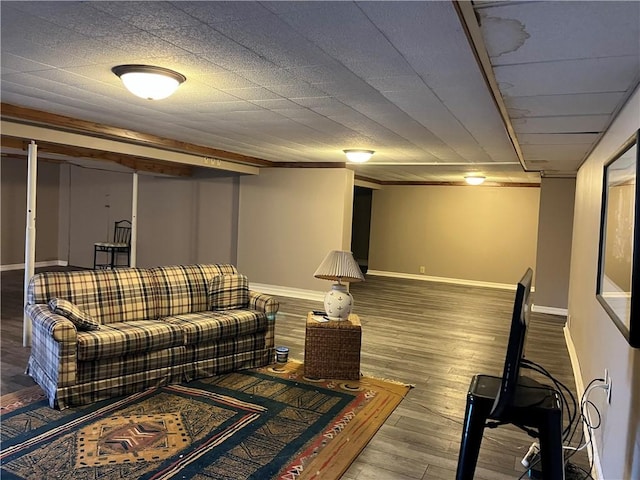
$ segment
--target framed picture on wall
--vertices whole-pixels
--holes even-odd
[[[598,300],[631,346],[636,348],[640,347],[640,248],[640,209],[639,205],[640,189],[637,181],[639,174],[639,130],[620,148],[604,166],[604,175],[600,234],[598,274],[596,295]]]

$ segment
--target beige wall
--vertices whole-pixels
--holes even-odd
[[[354,172],[346,169],[314,169],[276,168],[262,170],[259,176],[242,177],[240,181],[239,229],[238,238],[238,269],[249,276],[250,281],[282,287],[323,292],[330,288],[329,282],[315,279],[313,273],[329,251],[336,249],[349,250],[350,246]]]
[[[93,267],[93,243],[98,242],[105,242],[113,239],[114,222],[120,220],[131,220],[132,175],[128,173],[113,172],[72,166],[69,173],[69,256],[68,261],[70,265],[82,267]]]
[[[27,187],[27,161],[23,159],[18,159],[2,157],[0,165],[1,193],[1,236],[0,265],[24,264],[25,258],[25,242]],[[53,261],[58,260],[58,207],[59,203],[58,194],[59,170],[58,164],[43,162],[38,163],[37,182],[36,211],[36,241],[35,258],[36,262]]]
[[[390,186],[373,192],[373,200],[369,268],[378,271],[418,274],[420,266],[425,266],[425,275],[490,283],[515,284],[521,277],[527,267],[535,268],[540,189],[528,187],[407,186]]]
[[[539,222],[537,252],[537,260],[535,269],[536,287],[533,299],[535,306],[566,309],[568,304],[569,277],[575,193],[575,179],[547,178],[542,178],[540,194]]]
[[[159,265],[194,263],[229,263],[236,264],[238,201],[239,181],[237,177],[198,177],[190,179],[182,179],[142,176],[139,181],[138,226],[138,266],[145,267]]]
[[[592,399],[602,413],[602,427],[595,432],[604,476],[608,479],[640,478],[640,349],[632,349],[597,300],[595,295],[598,258],[599,231],[603,172],[604,164],[625,141],[640,127],[640,91],[636,91],[588,159],[580,169],[577,177],[576,198],[569,295],[569,333],[581,367],[582,380],[586,385],[591,379],[603,377],[605,368],[609,370],[612,381],[611,405],[607,405],[601,392],[594,393]]]
[[[147,175],[139,175],[138,194],[138,221],[137,266],[144,267],[173,264],[205,262],[236,263],[238,186],[238,177],[211,177],[201,173],[193,178],[156,177]],[[69,200],[69,263],[74,266],[93,267],[93,243],[112,238],[114,221],[131,218],[132,192],[132,174],[82,168],[71,166],[69,174],[68,196]],[[61,193],[66,189],[62,184]]]

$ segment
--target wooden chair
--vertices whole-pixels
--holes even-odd
[[[94,269],[112,269],[119,266],[130,266],[131,221],[126,220],[115,221],[113,240],[112,242],[100,242],[94,243]],[[126,265],[122,265],[118,263],[118,256],[126,254],[127,260]],[[98,254],[106,254],[107,263],[98,263]]]

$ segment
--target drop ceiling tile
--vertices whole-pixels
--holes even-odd
[[[173,4],[178,8],[204,23],[212,25],[236,21],[273,15],[272,11],[268,9],[262,4],[258,2],[232,1],[198,1],[184,2],[180,1]]]
[[[582,133],[559,133],[537,134],[520,133],[517,137],[520,145],[557,145],[580,144],[593,144],[598,138],[600,134],[594,133],[590,134]]]
[[[420,123],[462,157],[470,161],[484,161],[488,159],[488,155],[480,150],[477,142],[464,127],[438,99],[433,93],[425,89],[421,95],[398,93],[389,93],[385,95],[413,118]]]
[[[55,67],[42,63],[33,61],[29,59],[16,55],[3,53],[0,57],[1,73],[5,73],[5,70],[14,70],[17,72],[28,72],[51,69]]]
[[[367,78],[367,83],[381,92],[404,92],[410,90],[420,90],[424,89],[426,85],[423,79],[418,74],[411,74],[407,75],[396,75],[381,77],[375,77]]]
[[[591,144],[570,144],[568,145],[522,145],[521,147],[526,159],[529,161],[534,160],[550,160],[554,161],[559,160],[566,160],[570,159],[575,160],[579,160],[583,159],[585,155],[591,148]]]
[[[528,161],[526,162],[527,168],[534,170],[542,171],[548,174],[558,173],[575,174],[583,159],[561,159],[552,161],[536,160]]]
[[[214,113],[224,116],[229,112],[247,112],[260,110],[260,107],[254,103],[235,99],[237,100],[224,102],[203,103],[193,106],[193,112]]]
[[[316,1],[317,2],[301,1],[268,1],[261,4],[269,10],[277,14],[284,14],[301,10],[321,10],[326,8],[324,2]]]
[[[347,65],[359,62],[363,63],[373,59],[380,61],[388,60],[395,61],[401,58],[396,50],[378,29],[360,9],[358,5],[349,2],[327,2],[323,10],[305,10],[282,14],[281,17],[299,33],[317,45],[320,49]]]
[[[348,81],[337,81],[326,83],[322,83],[314,84],[313,86],[326,94],[340,99],[349,98],[352,96],[369,96],[374,101],[379,101],[385,97],[363,80],[358,78],[354,78]]]
[[[68,41],[76,41],[88,38],[77,31],[54,24],[46,19],[10,8],[5,8],[5,4],[14,2],[2,2],[2,43],[7,42],[8,46],[27,39],[34,44],[46,46],[53,48],[62,45]]]
[[[338,82],[343,81],[354,81],[358,78],[343,65],[334,61],[325,64],[309,66],[294,66],[287,69],[295,78],[312,84]]]
[[[277,85],[291,85],[300,83],[305,84],[305,82],[298,80],[290,71],[277,67],[273,66],[268,68],[257,70],[243,70],[240,75],[246,79],[249,80],[255,84],[266,87]]]
[[[499,66],[495,68],[496,79],[504,97],[513,97],[588,93],[625,92],[635,79],[640,68],[640,57],[624,57],[596,58],[557,62],[539,63],[509,66]]]
[[[241,46],[233,44],[229,45],[228,39],[209,25],[198,23],[200,24],[180,27],[171,26],[154,32],[155,35],[161,37],[166,41],[179,48],[195,54],[199,54],[209,52],[225,52],[225,54],[233,54],[235,50],[245,50]]]
[[[148,30],[155,30],[174,27],[179,27],[193,25],[200,23],[199,19],[179,9],[173,4],[169,2],[154,2],[151,8],[143,2],[100,1],[89,3],[92,7],[107,13],[141,29]]]
[[[257,54],[275,66],[287,68],[318,65],[332,60],[322,49],[315,45],[301,34],[292,29],[281,19],[274,15],[257,19],[246,19],[242,21],[230,22],[216,25],[217,29],[227,37]]]
[[[202,84],[222,90],[230,89],[249,88],[256,88],[259,86],[242,76],[232,72],[224,71],[224,72],[208,74],[200,74],[195,76],[195,79]]]
[[[543,116],[570,115],[612,114],[624,97],[624,92],[614,92],[611,93],[571,94],[561,95],[541,95],[525,97],[508,97],[504,99],[512,118]]]
[[[199,54],[204,59],[231,72],[238,73],[247,70],[256,70],[269,68],[273,66],[272,64],[254,52],[238,44],[227,42],[222,49],[210,49]]]
[[[221,89],[226,93],[238,98],[250,101],[257,100],[279,99],[283,97],[265,88],[259,87],[254,87],[252,88],[239,88]]]
[[[18,11],[40,17],[60,27],[70,29],[87,36],[96,36],[111,35],[113,31],[128,32],[136,31],[136,27],[96,8],[93,2],[50,1],[30,2],[20,1],[16,2],[3,2],[2,10],[4,16],[9,4]]]
[[[311,98],[317,98],[323,95],[323,91],[313,86],[302,83],[304,84],[284,85],[273,85],[266,87],[271,91],[281,96],[286,97],[296,102],[300,99]]]
[[[148,32],[140,31],[130,33],[121,33],[107,37],[103,37],[102,40],[107,48],[111,48],[121,50],[127,53],[132,60],[128,63],[135,63],[136,57],[161,57],[181,55],[187,54],[188,52]]]
[[[590,115],[586,116],[541,117],[516,119],[512,122],[515,130],[518,134],[521,133],[597,133],[602,132],[609,120],[609,116],[605,115]]]
[[[78,87],[83,86],[88,87],[89,91],[95,84],[97,79],[93,78],[89,78],[65,69],[50,69],[28,73],[35,77],[49,80],[68,86]],[[114,79],[118,78],[108,69],[103,69],[105,70],[100,72],[99,81],[103,81],[115,83]]]

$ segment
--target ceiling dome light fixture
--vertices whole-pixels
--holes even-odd
[[[185,76],[172,70],[156,66],[130,64],[116,66],[112,68],[112,72],[120,78],[127,89],[135,95],[141,98],[152,100],[158,100],[166,98],[175,92],[179,85],[186,80]]]
[[[372,150],[350,149],[346,149],[348,150],[343,150],[345,154],[350,162],[359,163],[363,163],[369,160],[375,152]]]
[[[465,180],[467,184],[472,185],[480,185],[485,182],[486,177],[479,175],[468,175],[470,176],[465,176]]]

